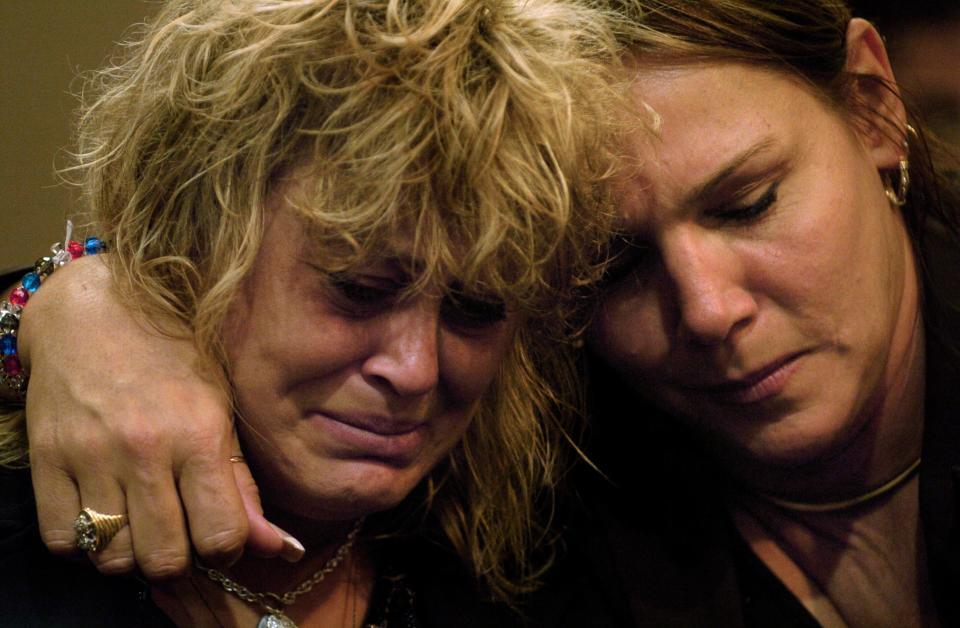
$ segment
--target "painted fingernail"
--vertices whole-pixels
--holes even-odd
[[[305,553],[305,547],[294,537],[271,522],[270,525],[281,538],[283,543],[279,556],[288,562],[296,562],[300,560]]]

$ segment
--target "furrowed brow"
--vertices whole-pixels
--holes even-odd
[[[732,158],[710,176],[706,182],[696,188],[690,197],[691,201],[700,201],[710,198],[721,185],[741,168],[744,164],[757,155],[771,149],[777,141],[771,136],[766,136]]]

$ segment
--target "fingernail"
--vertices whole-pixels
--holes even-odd
[[[280,557],[291,563],[299,561],[305,553],[305,547],[294,537],[271,522],[270,525],[281,538],[283,543],[280,554]]]

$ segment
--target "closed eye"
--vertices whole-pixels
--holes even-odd
[[[617,236],[610,246],[610,254],[611,260],[608,264],[601,279],[601,286],[607,286],[614,285],[646,265],[655,251],[649,246],[641,243],[631,236]]]
[[[386,279],[376,277],[358,276],[346,273],[333,273],[328,276],[328,282],[333,291],[332,300],[335,305],[349,315],[358,316],[368,316],[393,306],[402,288],[394,282]]]
[[[444,322],[455,328],[466,331],[477,331],[494,325],[505,320],[507,316],[506,304],[501,300],[475,297],[457,292],[452,292],[445,296],[440,306],[440,314]]]
[[[752,203],[721,208],[708,211],[708,215],[723,221],[738,223],[748,223],[762,218],[776,203],[780,181],[774,181],[766,190],[761,197]]]

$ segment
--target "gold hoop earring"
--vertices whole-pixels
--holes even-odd
[[[907,200],[907,195],[910,183],[909,164],[907,157],[904,156],[900,158],[898,166],[899,172],[899,185],[894,186],[889,177],[885,177],[884,191],[889,201],[896,207],[901,207],[905,205]]]
[[[906,203],[910,184],[909,163],[907,155],[909,152],[909,144],[907,138],[910,135],[917,137],[917,132],[912,125],[907,124],[906,129],[905,138],[903,142],[904,150],[904,155],[900,157],[898,165],[899,180],[899,184],[895,185],[890,181],[889,177],[885,177],[884,191],[889,201],[896,207],[903,207]]]

